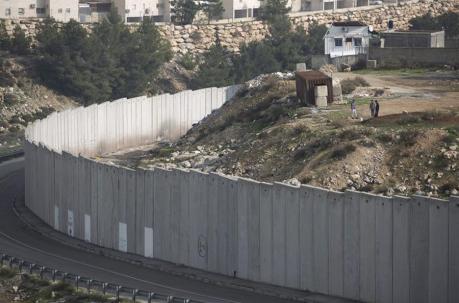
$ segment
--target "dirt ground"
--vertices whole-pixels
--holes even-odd
[[[433,110],[449,110],[459,108],[459,71],[420,71],[417,73],[401,73],[387,74],[383,70],[382,72],[364,73],[337,73],[332,76],[342,79],[351,78],[358,76],[362,77],[370,83],[371,87],[378,87],[388,89],[394,95],[384,98],[376,98],[380,104],[380,116],[397,114],[405,112],[421,112]],[[366,119],[370,117],[369,108],[367,104],[360,104],[357,108],[359,115]]]

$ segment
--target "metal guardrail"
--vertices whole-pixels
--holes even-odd
[[[116,297],[116,302],[119,302],[121,298],[131,299],[133,303],[138,299],[143,299],[150,303],[154,300],[160,300],[169,303],[201,303],[203,302],[193,300],[186,298],[175,297],[157,293],[150,291],[141,290],[96,280],[74,274],[61,271],[48,267],[43,266],[23,260],[22,259],[5,254],[0,254],[0,267],[4,266],[7,262],[8,267],[12,269],[16,268],[20,273],[35,274],[39,275],[40,279],[52,281],[60,280],[74,286],[78,290],[82,288],[86,289],[89,294],[92,291],[97,291],[105,295],[111,294]]]

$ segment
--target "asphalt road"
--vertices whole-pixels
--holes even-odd
[[[148,268],[143,267],[95,254],[65,245],[50,238],[41,235],[28,227],[15,215],[12,204],[14,200],[24,198],[24,159],[20,158],[0,163],[0,251],[25,260],[62,271],[76,274],[98,280],[144,290],[206,302],[248,302],[279,303],[292,301],[259,294],[249,291],[213,285],[198,281],[185,278]]]

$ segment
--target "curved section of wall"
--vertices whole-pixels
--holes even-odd
[[[249,179],[177,169],[134,170],[99,163],[87,157],[153,141],[159,137],[173,139],[186,132],[192,125],[233,96],[237,88],[218,88],[154,97],[123,100],[53,114],[44,120],[36,122],[26,130],[26,205],[52,227],[69,235],[102,246],[182,264],[205,270],[252,280],[371,302],[459,302],[459,196],[447,201],[417,196],[411,198],[395,197],[391,198],[356,192],[335,192],[309,186],[296,187],[280,183],[262,183]]]

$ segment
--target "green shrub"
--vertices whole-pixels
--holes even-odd
[[[9,106],[15,105],[16,104],[20,102],[20,100],[18,96],[14,94],[10,93],[6,93],[4,96],[4,103]]]
[[[356,150],[356,146],[350,143],[343,146],[339,147],[335,149],[331,152],[330,157],[332,159],[339,160],[344,158]]]
[[[3,50],[9,50],[11,46],[11,39],[7,32],[6,27],[4,20],[1,20],[0,23],[0,49]]]
[[[31,38],[27,36],[25,32],[23,31],[19,25],[16,25],[13,32],[13,36],[11,40],[11,52],[21,55],[25,55],[29,53],[30,49],[31,42]]]
[[[357,87],[366,87],[370,86],[369,84],[364,78],[360,77],[356,77],[352,79],[345,79],[341,81],[342,90],[343,94],[349,94],[353,92]]]
[[[417,129],[413,129],[409,128],[411,129],[402,130],[399,134],[400,138],[400,143],[406,146],[412,146],[416,144],[418,138],[421,133],[421,131]]]
[[[421,122],[421,118],[417,116],[411,115],[407,114],[409,115],[405,115],[401,116],[397,122],[397,124],[401,125],[405,125],[418,123]]]
[[[3,267],[1,267],[0,270],[0,279],[12,279],[17,273],[17,272],[11,269]]]

